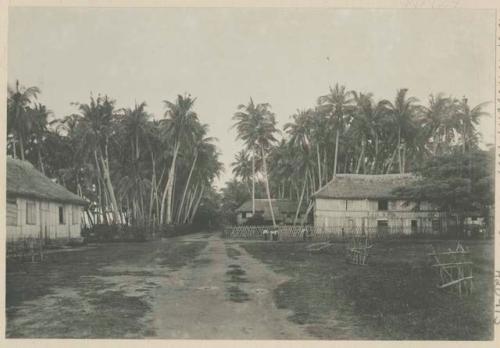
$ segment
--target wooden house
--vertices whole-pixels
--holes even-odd
[[[28,162],[7,158],[7,226],[6,233],[7,241],[21,240],[28,237],[48,239],[73,239],[81,237],[81,228],[83,207],[87,205],[87,201],[81,197],[72,193],[62,186],[54,182],[37,170]]]
[[[271,199],[275,220],[277,224],[292,224],[296,215],[297,203],[293,201],[284,199]],[[263,216],[264,222],[271,225],[272,223],[272,219],[268,199],[255,199],[255,215],[259,214]],[[252,199],[246,201],[236,210],[237,214],[237,224],[242,225],[246,223],[248,219],[253,216]],[[303,218],[304,210],[304,205],[298,215],[299,222]]]
[[[409,185],[418,179],[414,175],[408,174],[370,175],[344,174],[338,174],[327,184],[314,194],[315,205],[314,210],[314,222],[315,226],[331,229],[343,230],[347,232],[381,232],[410,234],[415,233],[439,233],[445,231],[445,214],[428,202],[416,202],[394,194],[395,189]]]

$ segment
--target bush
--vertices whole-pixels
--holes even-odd
[[[82,232],[85,242],[97,243],[110,242],[139,242],[146,241],[149,234],[148,230],[144,227],[124,225],[114,224],[110,225],[102,224],[97,224],[90,228],[85,228]]]
[[[174,224],[170,224],[168,225],[164,225],[160,226],[160,232],[162,236],[167,237],[171,237],[185,235],[198,232],[202,229],[198,226],[193,224],[180,224],[176,225]]]

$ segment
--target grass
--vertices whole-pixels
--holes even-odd
[[[79,251],[48,254],[46,260],[41,263],[7,263],[6,290],[7,337],[13,337],[135,338],[155,336],[151,329],[152,291],[158,286],[161,278],[193,261],[200,252],[207,245],[206,241],[186,243],[175,239],[160,242],[103,244],[91,249],[83,248]]]
[[[378,242],[373,248],[367,266],[346,265],[343,244],[336,244],[322,253],[308,252],[304,243],[247,243],[240,245],[255,257],[270,265],[275,271],[284,273],[292,279],[277,288],[274,294],[277,307],[293,310],[290,321],[307,326],[307,330],[319,338],[332,339],[384,339],[401,340],[405,339],[424,340],[491,340],[493,333],[493,248],[490,241],[470,241],[463,243],[471,248],[471,259],[474,263],[474,294],[461,298],[454,294],[439,290],[436,286],[438,280],[430,266],[430,260],[427,255],[431,243],[442,249],[455,246],[451,241],[410,241]]]

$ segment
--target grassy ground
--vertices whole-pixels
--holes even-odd
[[[440,248],[456,247],[452,241],[396,241],[379,243],[373,247],[368,267],[346,264],[344,251],[345,245],[339,243],[321,252],[310,252],[303,243],[244,243],[240,245],[257,258],[270,265],[275,271],[286,273],[291,279],[276,289],[274,296],[278,307],[292,310],[293,314],[288,318],[293,322],[307,326],[307,330],[318,338],[331,339],[381,339],[402,340],[406,339],[423,340],[491,340],[493,333],[493,264],[494,254],[492,243],[487,241],[469,241],[463,244],[470,248],[474,265],[474,291],[472,295],[460,298],[455,294],[436,289],[437,280],[436,275],[430,267],[431,261],[428,256],[431,243]]]
[[[171,239],[167,241],[140,243],[116,243],[100,245],[92,248],[83,248],[78,251],[51,253],[43,263],[26,263],[22,264],[9,262],[7,266],[6,291],[7,337],[90,337],[94,338],[133,337],[152,336],[149,314],[151,310],[151,297],[161,278],[192,261],[207,244],[205,241],[185,243]]]

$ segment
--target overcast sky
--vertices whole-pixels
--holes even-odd
[[[296,109],[314,106],[317,97],[326,93],[329,86],[338,82],[353,90],[373,92],[376,98],[393,98],[398,88],[409,88],[409,93],[426,102],[429,93],[443,92],[458,97],[467,96],[472,104],[494,100],[494,42],[495,19],[493,11],[476,10],[357,10],[314,9],[174,8],[119,9],[115,8],[12,8],[9,13],[8,78],[11,84],[17,79],[25,86],[36,85],[42,89],[41,101],[59,117],[76,112],[71,102],[88,102],[90,92],[106,94],[117,100],[117,107],[131,107],[136,102],[146,101],[150,112],[159,118],[164,114],[163,99],[173,100],[177,94],[189,93],[197,97],[195,108],[202,122],[210,124],[211,135],[217,137],[226,169],[222,182],[231,177],[230,163],[240,146],[231,127],[231,118],[238,104],[247,102],[251,95],[256,102],[270,102],[280,124],[285,124]],[[494,142],[494,116],[480,123],[485,144]],[[494,112],[492,103],[487,111]]]

